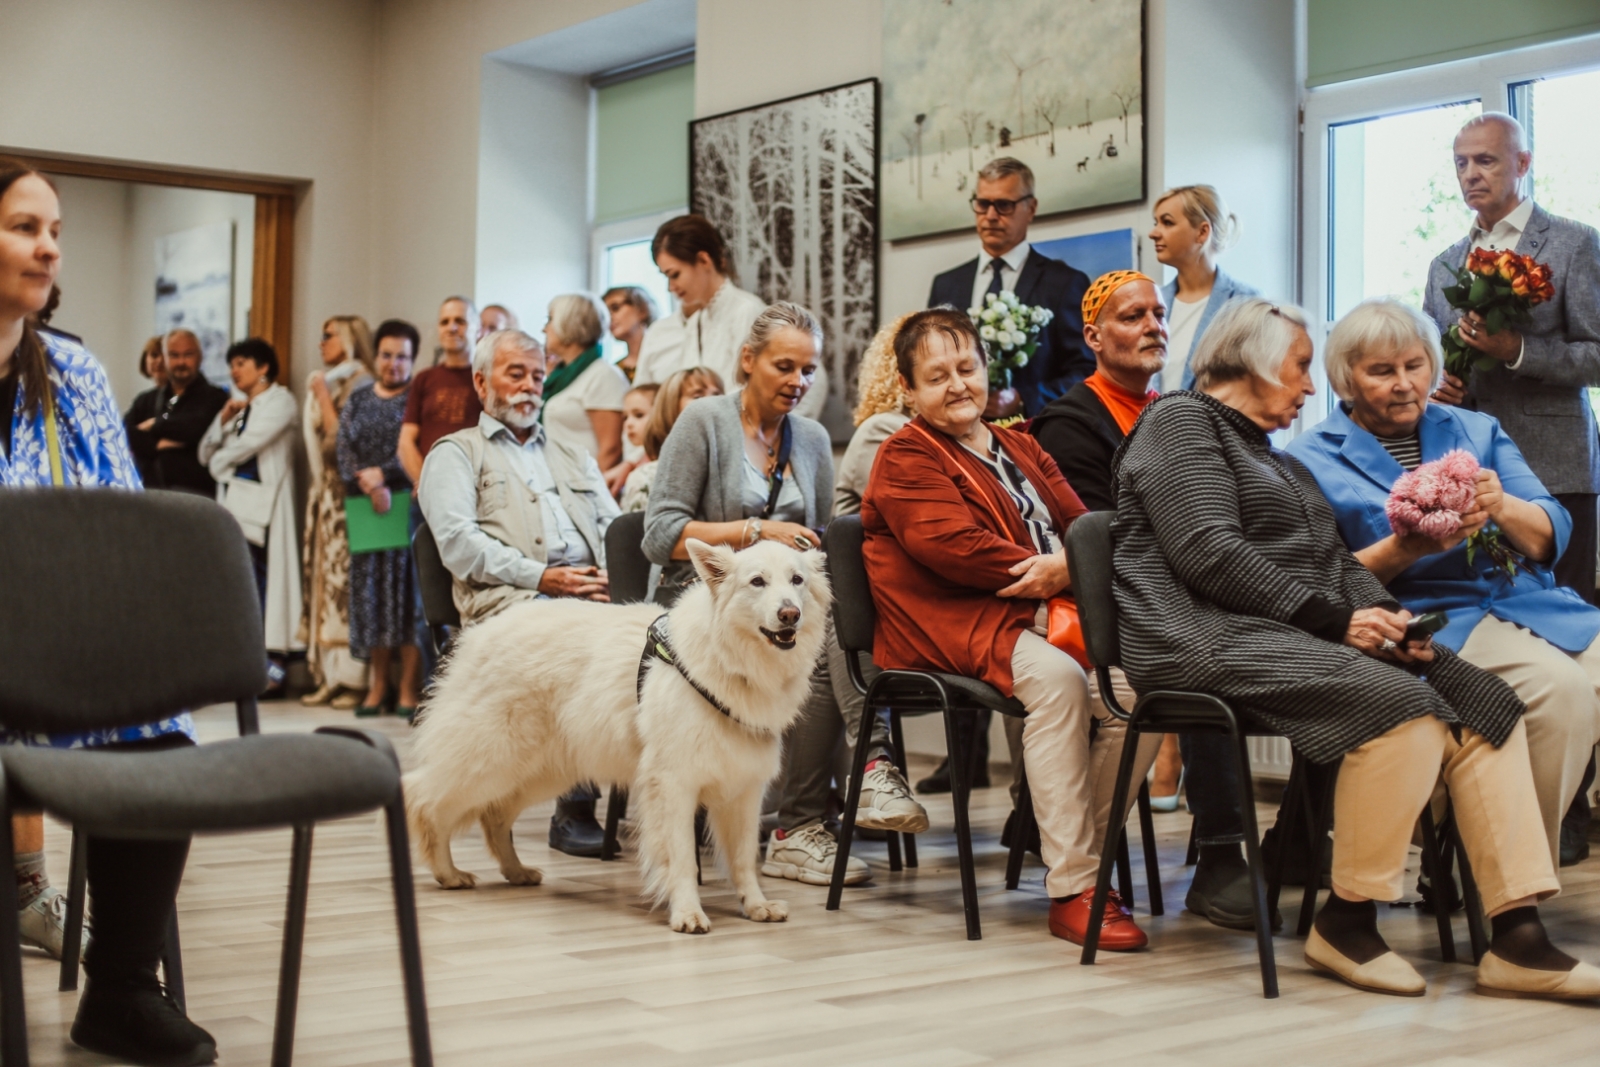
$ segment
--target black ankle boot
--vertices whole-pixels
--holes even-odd
[[[1201,846],[1199,860],[1185,903],[1188,910],[1204,917],[1213,924],[1230,929],[1253,930],[1255,926],[1253,886],[1249,868],[1238,845]],[[1280,916],[1273,914],[1270,920],[1274,930],[1281,925]]]
[[[124,1062],[152,1067],[185,1067],[213,1063],[217,1056],[215,1039],[208,1032],[191,1022],[163,988],[153,971],[122,982],[99,981],[88,977],[70,1034],[72,1041],[80,1047]]]
[[[601,855],[604,839],[604,830],[595,818],[595,804],[594,800],[578,801],[562,798],[557,801],[556,810],[551,820],[548,842],[550,848],[576,857],[595,858]]]

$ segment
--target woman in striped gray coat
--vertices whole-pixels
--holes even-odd
[[[1126,673],[1137,691],[1179,687],[1214,693],[1285,736],[1309,759],[1323,764],[1344,757],[1336,791],[1333,889],[1305,949],[1308,964],[1376,993],[1422,995],[1424,979],[1386,945],[1377,929],[1375,900],[1398,900],[1413,827],[1441,774],[1455,801],[1458,824],[1494,928],[1494,939],[1479,968],[1480,989],[1566,998],[1600,997],[1600,970],[1561,954],[1546,937],[1535,906],[1560,888],[1544,842],[1518,697],[1507,685],[1430,641],[1406,641],[1408,614],[1348,551],[1314,479],[1298,461],[1272,447],[1267,433],[1289,427],[1313,389],[1312,346],[1301,311],[1249,297],[1231,303],[1214,320],[1192,362],[1198,392],[1167,393],[1150,404],[1116,455],[1115,579]]]

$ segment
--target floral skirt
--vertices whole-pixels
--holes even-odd
[[[362,661],[370,659],[370,649],[377,647],[397,647],[416,643],[417,623],[417,592],[410,552],[406,548],[351,555],[349,573],[350,643],[353,654]]]

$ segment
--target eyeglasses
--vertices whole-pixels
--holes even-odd
[[[975,214],[982,215],[986,214],[992,208],[1000,217],[1009,217],[1014,213],[1018,205],[1026,201],[1032,201],[1036,198],[1030,194],[1020,199],[985,199],[974,196],[969,199]]]

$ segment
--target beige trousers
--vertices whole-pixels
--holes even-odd
[[[1395,728],[1346,754],[1336,783],[1332,883],[1343,895],[1386,901],[1398,900],[1404,892],[1404,869],[1413,829],[1441,773],[1454,803],[1457,826],[1486,910],[1491,915],[1511,902],[1530,896],[1545,899],[1560,890],[1554,863],[1542,840],[1539,806],[1529,768],[1526,729],[1520,720],[1503,746],[1497,750],[1475,731],[1461,727],[1459,741],[1448,726],[1429,714]]]
[[[1117,768],[1127,736],[1126,725],[1112,716],[1100,701],[1094,680],[1076,661],[1030,630],[1020,635],[1012,659],[1015,697],[1029,710],[1023,722],[1024,759],[1041,840],[1041,854],[1048,868],[1046,886],[1049,896],[1064,899],[1094,887],[1108,824]],[[1142,734],[1131,782],[1141,782],[1156,758],[1161,734]],[[1122,707],[1131,709],[1135,698],[1121,671],[1111,671]],[[1091,718],[1100,724],[1091,744]],[[1130,789],[1127,808],[1131,807],[1137,791]],[[1125,808],[1118,823],[1128,816]]]
[[[1570,654],[1520,627],[1488,615],[1473,630],[1459,653],[1462,659],[1496,675],[1512,687],[1528,708],[1524,718],[1534,786],[1553,864],[1558,862],[1560,823],[1580,785],[1594,746],[1600,738],[1600,640],[1578,655]]]

